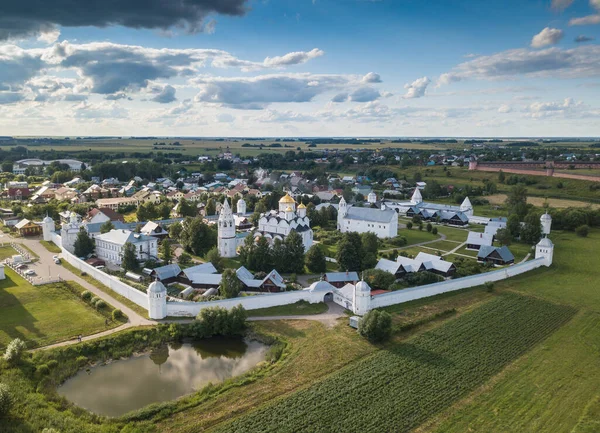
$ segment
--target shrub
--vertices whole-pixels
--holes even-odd
[[[114,309],[112,312],[112,318],[114,321],[118,321],[122,319],[123,319],[124,316],[121,310],[119,309]]]
[[[58,361],[53,359],[47,362],[47,365],[51,370],[57,367],[58,365]]]
[[[90,300],[90,303],[95,306],[95,304],[101,299],[95,296],[92,296]]]
[[[85,356],[79,356],[76,358],[76,362],[79,367],[81,367],[87,364],[88,362],[88,358]]]
[[[431,232],[433,233],[431,234],[437,235],[438,233],[438,229],[437,227],[433,227]]]
[[[393,284],[395,280],[395,276],[389,272],[378,269],[369,269],[363,272],[363,277],[366,282],[374,289],[378,289],[387,290],[389,286]]]
[[[10,410],[13,401],[12,396],[10,389],[7,384],[0,383],[0,417],[6,416]]]
[[[382,342],[390,338],[392,331],[392,320],[391,316],[388,312],[376,310],[372,310],[365,314],[360,321],[358,331],[360,335],[372,342]]]
[[[22,356],[22,355],[26,348],[26,344],[20,339],[16,338],[9,343],[4,354],[4,359],[10,364],[15,364],[19,362]]]
[[[103,310],[102,309],[106,308],[107,304],[103,300],[99,300],[95,303],[95,307],[99,310]]]
[[[45,364],[41,364],[43,365],[39,365],[36,369],[36,372],[40,377],[48,375],[50,372],[50,368]]]
[[[92,294],[91,292],[86,290],[81,293],[81,298],[85,301],[90,301],[92,298]]]
[[[490,281],[484,283],[484,287],[487,292],[492,292],[494,288],[494,283]]]
[[[412,222],[411,222],[407,222],[406,227],[406,228],[410,230],[411,228],[412,230],[413,224]]]
[[[286,346],[282,343],[277,343],[273,345],[272,345],[267,352],[266,357],[265,356],[266,361],[272,364],[273,363],[277,362],[281,357]]]
[[[199,313],[195,322],[187,328],[191,338],[207,338],[218,335],[223,336],[230,336],[241,335],[246,325],[247,312],[241,305],[237,305],[230,310],[220,307],[211,307],[203,309]]]
[[[587,237],[589,233],[589,226],[584,224],[580,226],[575,229],[576,234],[581,237]]]
[[[85,272],[81,272],[80,276],[81,275],[83,277],[87,276],[88,274]]]
[[[427,223],[426,228],[426,229],[428,232],[432,232],[433,228],[432,224],[431,223]]]
[[[44,428],[42,431],[42,433],[60,433],[59,431],[54,429],[55,428]]]

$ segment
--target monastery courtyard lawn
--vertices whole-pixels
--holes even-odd
[[[66,284],[76,285],[72,282],[33,286],[6,266],[5,271],[6,278],[0,281],[0,350],[4,349],[11,340],[18,337],[25,341],[29,348],[47,345],[75,338],[80,334],[87,335],[103,331],[118,325],[112,322],[109,327],[105,325],[106,318],[100,313],[86,304],[67,288]],[[84,289],[79,286],[80,292]]]

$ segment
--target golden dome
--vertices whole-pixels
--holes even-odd
[[[285,212],[293,212],[293,210],[289,205],[285,210]]]
[[[295,203],[295,200],[288,194],[290,193],[286,193],[286,195],[282,197],[279,201],[279,203]]]
[[[298,207],[298,209],[306,209],[306,206],[304,204],[300,204]]]

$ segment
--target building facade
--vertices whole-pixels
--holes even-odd
[[[350,232],[364,233],[369,232],[375,233],[380,238],[388,238],[397,236],[398,232],[398,215],[395,210],[386,208],[384,204],[381,209],[377,208],[359,207],[348,205],[343,196],[338,205],[338,215],[337,228],[341,233]]]
[[[98,258],[117,265],[121,264],[123,256],[123,250],[126,243],[130,243],[134,245],[138,261],[145,261],[149,259],[157,259],[158,254],[157,239],[153,237],[123,229],[116,229],[106,233],[95,236],[96,248],[96,254]]]

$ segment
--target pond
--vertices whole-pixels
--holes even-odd
[[[86,371],[81,371],[58,388],[58,393],[77,405],[97,414],[112,417],[120,416],[130,411],[139,409],[151,403],[168,401],[195,392],[210,383],[216,384],[228,378],[243,374],[265,359],[268,346],[258,342],[238,339],[213,338],[193,343],[165,345],[145,355],[112,362],[108,364],[94,367]]]

